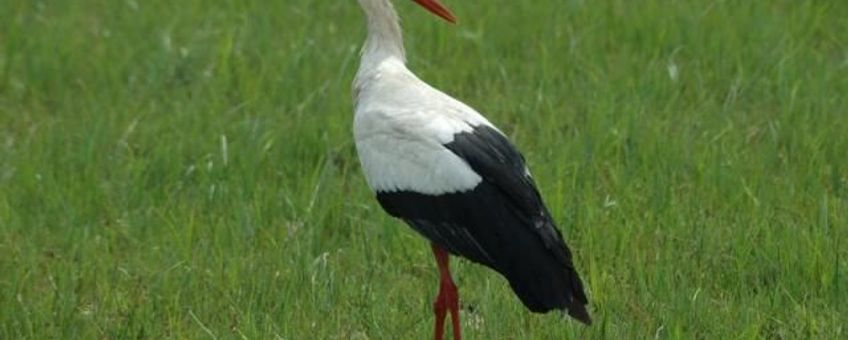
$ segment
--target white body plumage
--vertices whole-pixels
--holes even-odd
[[[360,70],[355,82],[356,103],[354,125],[354,136],[365,176],[372,189],[376,191],[410,190],[427,194],[441,194],[468,190],[476,186],[482,179],[464,161],[443,146],[452,141],[457,133],[470,131],[481,124],[492,127],[491,123],[473,109],[424,83],[406,68],[402,61],[396,58],[388,58],[373,64],[374,68]]]

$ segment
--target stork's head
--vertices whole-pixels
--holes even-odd
[[[412,0],[423,7],[432,13],[440,17],[449,22],[454,23],[456,22],[456,20],[452,13],[447,9],[437,0]]]

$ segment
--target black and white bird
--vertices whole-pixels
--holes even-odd
[[[436,339],[441,339],[447,312],[451,314],[454,339],[460,339],[458,292],[449,272],[449,254],[460,256],[493,269],[505,277],[515,293],[527,308],[534,312],[562,310],[585,324],[592,323],[586,308],[587,301],[581,281],[572,261],[572,256],[543,201],[522,156],[500,130],[474,109],[423,82],[407,68],[399,20],[390,0],[358,0],[367,17],[367,38],[362,50],[361,63],[353,84],[355,107],[354,134],[357,152],[368,183],[384,210],[392,216],[401,219],[430,241],[440,273],[440,290],[434,303]],[[412,0],[447,21],[455,22],[454,16],[436,0]]]

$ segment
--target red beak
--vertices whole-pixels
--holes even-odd
[[[456,19],[451,12],[447,9],[440,3],[436,0],[412,0],[423,7],[432,13],[438,16],[451,23],[456,23]]]

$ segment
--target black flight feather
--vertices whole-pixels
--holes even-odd
[[[484,181],[466,191],[434,195],[423,194],[411,191],[377,192],[377,200],[390,215],[403,219],[414,229],[435,244],[451,252],[492,268],[506,277],[514,291],[527,308],[534,312],[546,312],[556,309],[565,309],[573,318],[590,325],[591,319],[585,308],[587,301],[581,281],[572,263],[572,256],[550,216],[520,153],[501,133],[491,127],[480,125],[470,132],[456,133],[454,140],[444,146],[464,160]]]

